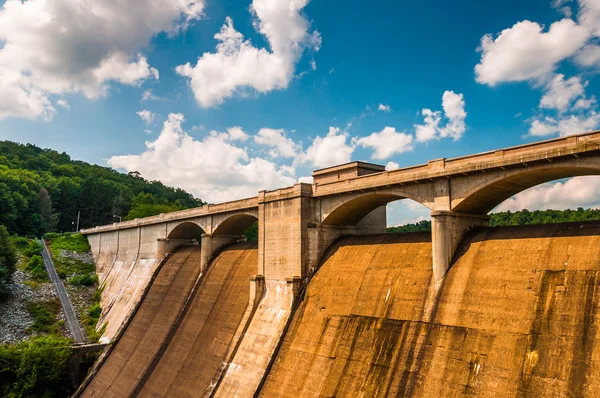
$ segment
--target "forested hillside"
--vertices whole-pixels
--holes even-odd
[[[576,210],[539,210],[533,211],[525,210],[514,212],[509,211],[490,214],[490,226],[512,226],[521,225],[544,224],[598,220],[600,220],[600,209],[587,209],[579,208]],[[419,222],[388,228],[388,232],[396,233],[431,231],[431,221],[425,220]]]
[[[7,141],[0,141],[0,225],[5,225],[11,234],[36,235],[52,231],[74,231],[78,212],[81,211],[80,228],[86,228],[118,221],[113,215],[120,216],[124,220],[200,206],[204,203],[183,190],[171,188],[157,181],[148,181],[135,172],[127,174],[120,173],[109,168],[72,160],[69,155],[49,149],[43,149],[30,144],[25,145]]]

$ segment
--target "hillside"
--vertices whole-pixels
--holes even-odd
[[[181,189],[171,188],[157,181],[147,181],[137,173],[123,174],[109,168],[74,160],[67,154],[29,144],[20,144],[8,141],[0,141],[0,224],[5,225],[11,234],[26,235],[39,235],[50,231],[64,232],[75,231],[78,211],[80,211],[80,229],[111,223],[118,220],[114,215],[127,219],[142,217],[200,206],[204,202]]]

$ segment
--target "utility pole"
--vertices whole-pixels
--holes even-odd
[[[78,211],[77,221],[76,232],[80,231],[79,230],[80,215],[80,211]]]

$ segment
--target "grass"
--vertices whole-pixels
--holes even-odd
[[[58,253],[63,250],[80,253],[84,253],[90,251],[90,246],[85,236],[80,233],[71,233],[67,232],[62,234],[54,233],[47,233],[44,237],[48,242],[50,250],[54,253]]]
[[[57,319],[57,316],[60,311],[60,303],[58,299],[52,300],[31,302],[27,304],[27,309],[34,319],[34,323],[29,329],[36,332],[56,335],[60,333],[60,329],[64,322],[64,321]]]
[[[74,285],[90,286],[96,283],[95,266],[93,263],[88,263],[78,260],[58,255],[59,256],[53,256],[53,261],[58,275],[61,279],[65,280]]]

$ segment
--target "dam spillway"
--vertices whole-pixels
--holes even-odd
[[[83,397],[168,396],[203,396],[203,392],[210,387],[222,364],[249,303],[249,281],[256,269],[256,243],[238,243],[230,246],[220,253],[207,270],[201,273],[201,252],[199,246],[187,246],[176,251],[160,268],[148,292],[106,361],[100,368],[83,393]]]
[[[385,235],[344,238],[335,245],[310,284],[261,391],[264,397],[329,396],[410,396],[437,397],[474,395],[487,397],[508,396],[596,396],[600,388],[600,367],[597,361],[600,350],[597,345],[600,261],[600,223],[583,223],[478,229],[465,238],[445,279],[437,286],[432,283],[429,235],[425,234]]]
[[[301,295],[286,328],[273,330],[282,339],[256,390],[238,389],[233,396],[295,397],[344,396],[407,396],[426,397],[453,396],[595,396],[600,387],[599,351],[597,347],[600,261],[600,221],[551,225],[473,229],[458,246],[452,267],[440,283],[432,275],[431,234],[419,233],[343,237],[328,249],[319,267]],[[249,278],[256,273],[256,248],[247,242],[228,246],[200,275],[197,246],[180,249],[163,265],[141,305],[109,357],[85,391],[83,396],[224,396],[233,390],[223,380],[227,367],[234,368],[240,378],[256,379],[256,369],[244,365],[256,362],[248,355],[239,355],[232,364],[233,350],[248,336],[257,341],[251,330],[243,330],[243,324],[251,324]]]

